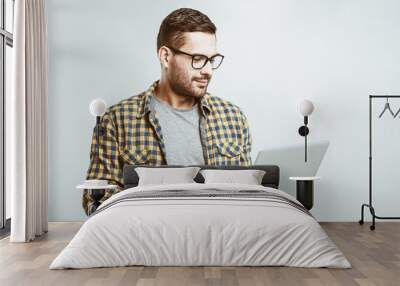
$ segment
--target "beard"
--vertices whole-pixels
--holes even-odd
[[[211,78],[209,75],[207,75],[196,77],[192,77],[183,71],[179,69],[180,68],[173,64],[171,66],[171,72],[169,78],[169,83],[171,88],[176,94],[184,96],[193,97],[197,99],[202,97],[206,94],[209,82],[210,82]]]

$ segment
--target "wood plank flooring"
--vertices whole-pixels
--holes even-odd
[[[268,285],[355,285],[368,286],[372,285],[383,286],[400,285],[400,222],[378,222],[376,231],[370,231],[368,222],[362,226],[357,223],[320,223],[326,231],[352,264],[353,269],[314,269],[283,267],[130,267],[108,268],[77,270],[48,270],[49,265],[58,253],[63,249],[83,223],[49,223],[49,233],[31,243],[9,243],[9,237],[0,241],[0,286],[35,285],[66,285],[70,286],[79,285],[129,285],[144,286],[163,285],[170,286],[189,285],[210,286],[214,285],[241,286],[253,285],[257,286]]]

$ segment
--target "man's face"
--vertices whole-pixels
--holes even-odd
[[[212,77],[213,71],[209,62],[201,69],[194,69],[192,66],[192,58],[187,55],[172,52],[170,64],[167,70],[167,75],[171,88],[176,94],[198,98],[204,96],[207,90],[208,85]],[[188,33],[184,33],[185,39],[185,44],[177,49],[190,54],[200,54],[205,55],[210,58],[217,53],[216,48],[216,39],[215,35],[201,32],[192,32]]]

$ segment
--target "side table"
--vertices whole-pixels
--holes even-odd
[[[314,202],[314,181],[320,179],[320,177],[289,177],[290,180],[296,181],[296,199],[303,204],[303,205],[307,210],[311,210],[313,206]]]
[[[94,200],[93,205],[89,213],[93,213],[100,205],[100,201],[103,197],[105,194],[105,190],[108,189],[115,189],[119,187],[116,185],[112,185],[98,186],[81,184],[81,185],[76,186],[76,188],[81,190],[86,188],[89,192],[90,197]]]

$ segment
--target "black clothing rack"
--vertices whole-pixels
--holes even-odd
[[[400,98],[400,95],[370,95],[369,98],[369,202],[367,205],[366,203],[362,204],[361,209],[361,220],[359,220],[359,224],[363,225],[364,221],[364,207],[368,207],[372,216],[372,224],[370,227],[371,231],[375,229],[375,219],[384,219],[388,220],[395,219],[400,219],[400,217],[384,217],[376,215],[375,210],[373,206],[372,199],[372,102],[374,98],[386,98],[384,99],[393,98]]]

